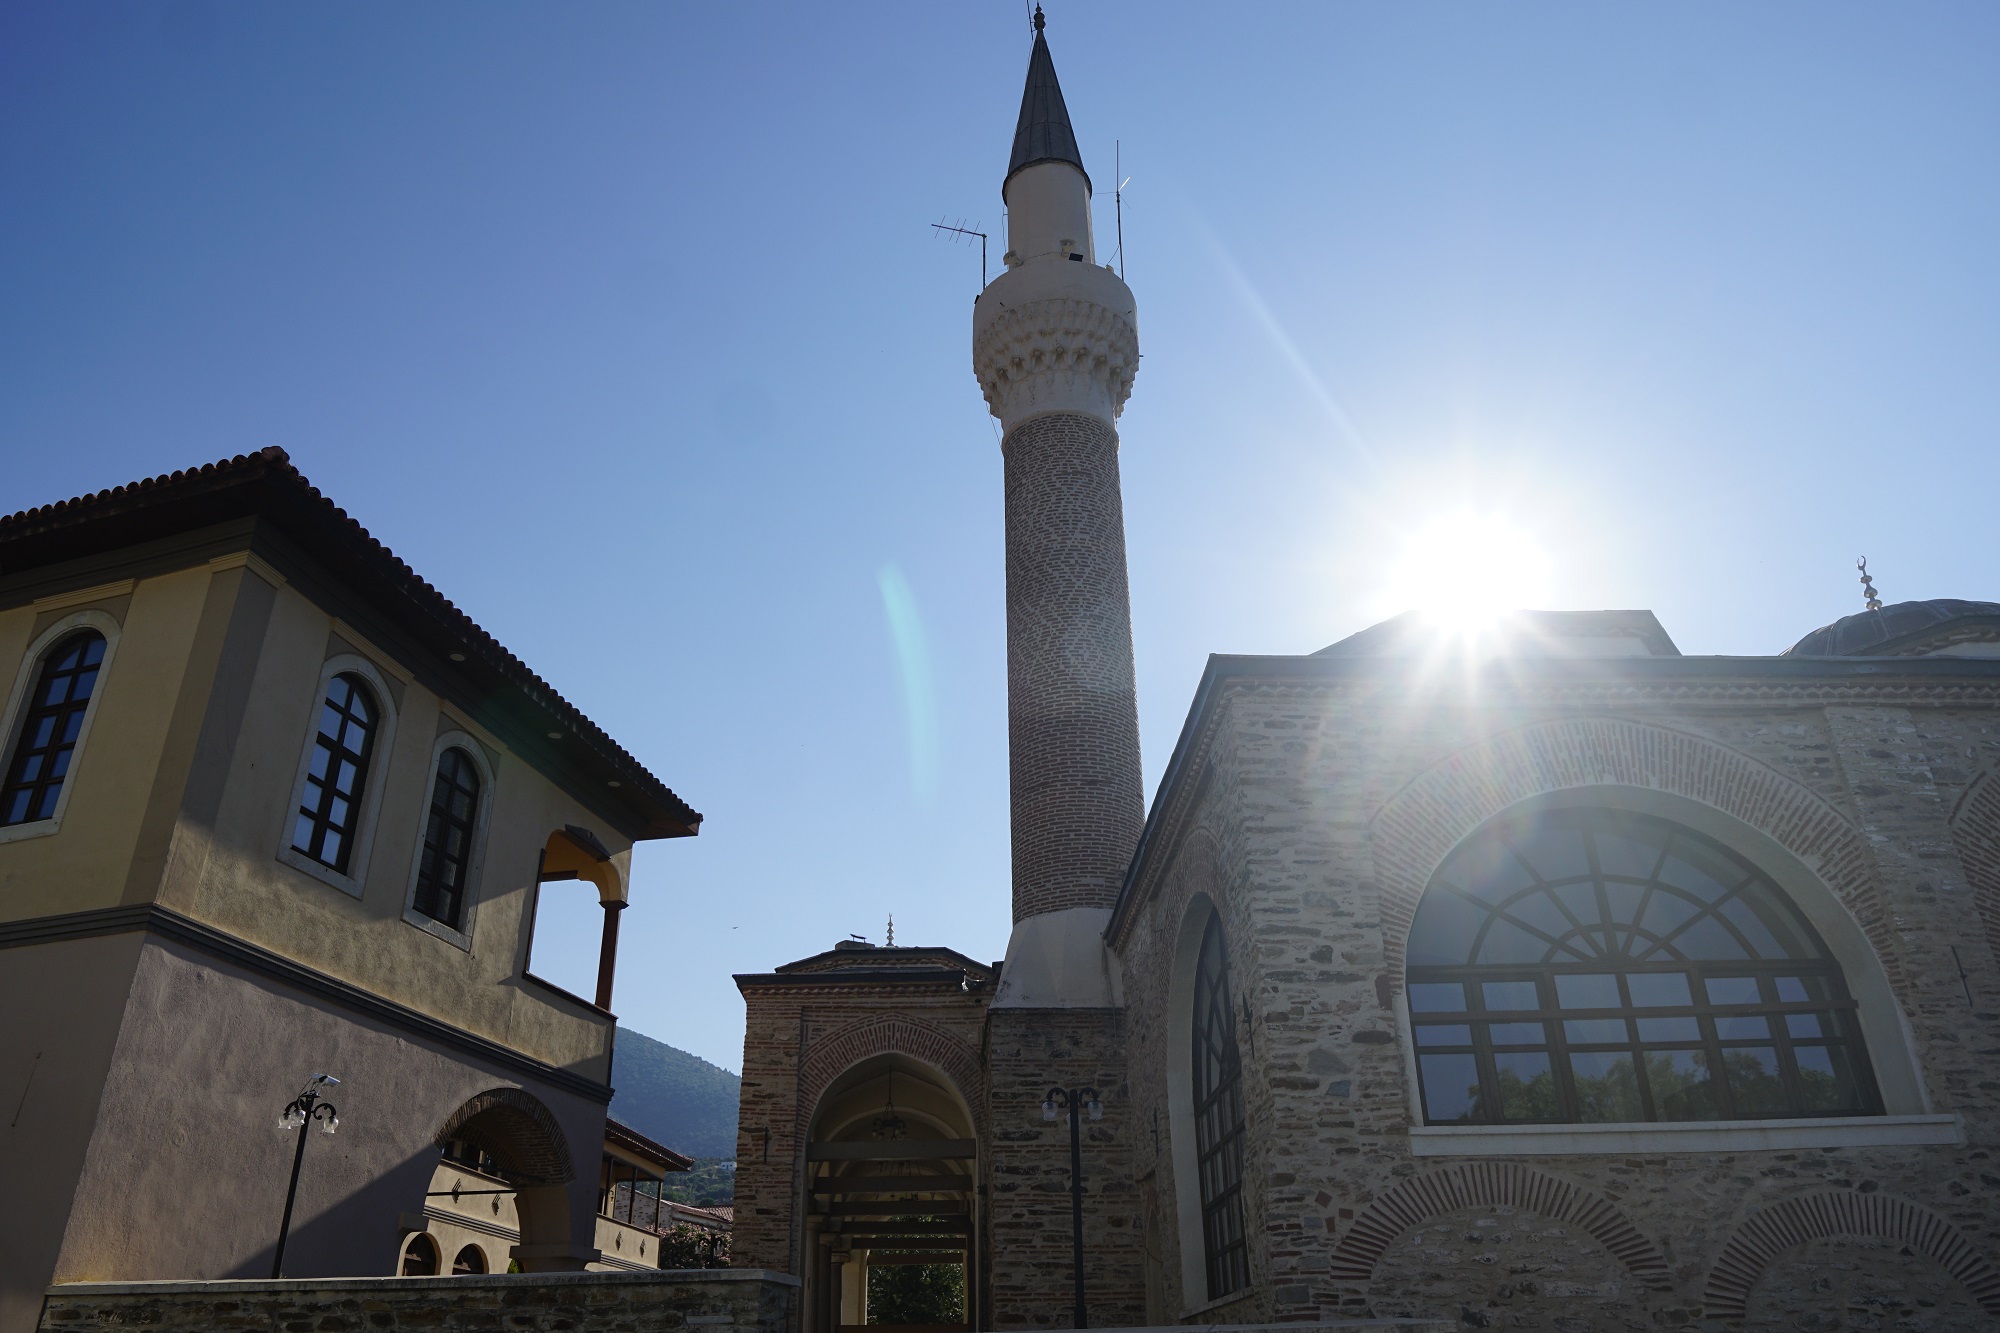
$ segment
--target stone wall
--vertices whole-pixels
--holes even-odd
[[[48,1290],[38,1333],[109,1333],[142,1326],[152,1333],[217,1333],[221,1330],[311,1330],[315,1333],[390,1333],[407,1328],[435,1333],[493,1329],[536,1330],[615,1329],[628,1333],[659,1333],[687,1329],[779,1333],[788,1326],[798,1283],[789,1276],[754,1270],[699,1270],[685,1272],[544,1274],[520,1276],[64,1284]]]
[[[1971,827],[1984,774],[2000,768],[2000,715],[1958,690],[1946,701],[1871,681],[1867,691],[1731,681],[1650,690],[1603,681],[1538,688],[1533,671],[1477,700],[1426,698],[1384,671],[1225,687],[1209,734],[1188,743],[1179,805],[1155,811],[1154,848],[1113,944],[1123,962],[1137,1133],[1133,1156],[1156,1246],[1153,1301],[1169,1319],[1200,1311],[1181,1272],[1181,1226],[1167,1069],[1187,1053],[1168,1046],[1175,940],[1195,894],[1215,900],[1228,936],[1252,1139],[1246,1159],[1246,1221],[1253,1240],[1250,1294],[1201,1318],[1307,1320],[1337,1315],[1459,1315],[1468,1326],[1563,1329],[1752,1324],[1829,1330],[1906,1317],[1941,1328],[2000,1325],[2000,1163],[1993,1150],[2000,1103],[2000,969],[1959,852],[2000,837]],[[1422,820],[1445,820],[1444,848],[1485,816],[1466,804],[1594,783],[1642,788],[1729,812],[1834,889],[1880,956],[1928,1111],[1956,1116],[1963,1145],[1596,1154],[1473,1159],[1413,1155],[1414,1102],[1399,1000],[1401,940],[1413,902],[1393,902],[1412,840],[1431,840]],[[1383,815],[1418,791],[1411,818]],[[1508,745],[1539,728],[1550,744]]]

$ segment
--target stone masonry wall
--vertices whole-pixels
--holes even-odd
[[[1216,898],[1228,934],[1234,985],[1251,1013],[1241,1043],[1252,1141],[1246,1169],[1253,1295],[1203,1318],[1296,1320],[1353,1315],[1458,1315],[1467,1326],[1519,1328],[1730,1327],[1746,1313],[1762,1327],[1863,1328],[1862,1318],[1967,1319],[1972,1308],[2000,1327],[2000,1163],[1993,1150],[2000,1105],[2000,973],[1959,857],[1950,820],[1967,792],[2000,765],[2000,717],[1989,707],[1846,697],[1815,699],[1808,689],[1723,691],[1698,701],[1602,691],[1583,705],[1525,688],[1468,706],[1413,703],[1393,680],[1231,688],[1201,763],[1212,765],[1197,809],[1166,814],[1175,846],[1139,890],[1118,941],[1130,1005],[1128,1041],[1139,1124],[1133,1167],[1154,1201],[1147,1232],[1168,1239],[1158,1281],[1169,1317],[1184,1312],[1164,1067],[1186,1054],[1165,1049],[1173,943],[1193,892]],[[1407,1131],[1416,1115],[1403,1033],[1395,1016],[1401,942],[1387,934],[1381,872],[1384,807],[1442,761],[1494,783],[1552,781],[1567,762],[1590,781],[1630,780],[1634,765],[1690,765],[1640,782],[1697,792],[1719,764],[1748,762],[1786,782],[1731,783],[1708,796],[1721,807],[1767,788],[1785,803],[1736,813],[1800,845],[1799,860],[1859,875],[1850,910],[1880,913],[1879,942],[1932,1110],[1962,1117],[1966,1146],[1468,1159],[1412,1156]],[[1490,741],[1539,725],[1579,750],[1572,759],[1536,758],[1524,774],[1485,774]],[[1589,754],[1609,715],[1640,723],[1640,755]],[[1801,1280],[1805,1255],[1829,1264],[1827,1281]],[[1813,834],[1803,813],[1813,801],[1834,817]]]
[[[66,1284],[49,1289],[38,1333],[114,1333],[141,1326],[151,1333],[220,1333],[225,1330],[285,1330],[296,1333],[389,1333],[410,1328],[435,1333],[496,1329],[531,1330],[619,1329],[627,1333],[671,1333],[678,1330],[780,1332],[788,1326],[797,1286],[795,1279],[777,1274],[741,1269],[682,1272],[541,1274],[516,1276]]]
[[[1014,920],[1071,907],[1111,907],[1143,825],[1144,815],[1117,436],[1109,425],[1081,414],[1061,413],[1032,418],[1009,432],[1004,443],[1009,735]]]
[[[990,1139],[986,1149],[992,1328],[1072,1328],[1072,1223],[1068,1123],[1043,1121],[1040,1106],[1051,1086],[1097,1088],[1105,1108],[1102,1121],[1083,1120],[1084,1236],[1087,1307],[1092,1328],[1140,1327],[1146,1324],[1141,1229],[1129,1145],[1139,1114],[1125,1076],[1123,1016],[1119,1010],[991,1010],[989,1039]]]

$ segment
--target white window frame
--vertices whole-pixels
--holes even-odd
[[[482,878],[496,775],[483,745],[468,733],[455,729],[439,734],[433,744],[418,807],[415,840],[402,912],[403,921],[470,953]],[[474,817],[472,844],[468,852],[461,928],[455,929],[420,912],[413,906],[422,864],[431,801],[439,764],[445,751],[455,748],[463,751],[471,758],[480,780],[480,797]]]
[[[58,642],[80,629],[89,628],[105,636],[105,652],[98,669],[98,674],[54,811],[48,818],[0,828],[0,844],[57,834],[85,760],[87,746],[103,694],[107,686],[122,630],[120,622],[104,610],[83,609],[61,618],[36,637],[25,651],[0,722],[0,736],[5,738],[4,748],[0,748],[0,778],[11,767],[20,738],[19,727],[28,696],[39,679],[46,655]]]
[[[363,896],[378,818],[389,776],[396,725],[395,699],[382,672],[372,662],[354,653],[332,655],[323,664],[312,696],[290,799],[283,814],[276,860],[358,899]],[[350,854],[348,873],[337,871],[293,847],[293,836],[319,732],[321,712],[333,677],[348,673],[359,675],[368,684],[380,713],[371,761],[374,772],[364,774],[360,816]]]

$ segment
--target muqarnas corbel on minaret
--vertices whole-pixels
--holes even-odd
[[[1005,270],[979,297],[974,310],[974,366],[989,409],[1003,426],[1013,905],[1014,927],[995,1005],[1058,1008],[1114,1007],[1119,997],[1102,936],[1144,819],[1116,422],[1131,390],[1138,359],[1135,301],[1112,269],[1096,264],[1090,187],[1037,10],[1027,81],[1003,193],[1007,211]]]

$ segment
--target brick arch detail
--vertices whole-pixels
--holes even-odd
[[[456,1138],[475,1137],[503,1167],[537,1178],[546,1185],[565,1185],[576,1177],[565,1133],[545,1104],[533,1095],[519,1088],[501,1087],[482,1092],[465,1103],[446,1120],[433,1139],[442,1148]]]
[[[1459,841],[1497,814],[1524,800],[1554,792],[1600,786],[1626,786],[1669,793],[1713,807],[1770,836],[1819,876],[1859,924],[1893,985],[1903,980],[1890,924],[1875,889],[1866,845],[1858,830],[1824,799],[1788,777],[1714,741],[1647,723],[1615,718],[1573,718],[1538,724],[1482,740],[1443,759],[1390,798],[1372,820],[1387,962],[1400,986],[1407,938],[1417,905],[1438,865]]]
[[[1429,1219],[1472,1207],[1504,1205],[1583,1228],[1645,1286],[1658,1292],[1671,1289],[1665,1256],[1613,1203],[1595,1191],[1517,1163],[1479,1161],[1458,1164],[1411,1178],[1380,1196],[1364,1209],[1334,1248],[1329,1273],[1337,1281],[1366,1283],[1383,1254],[1400,1235]]]
[[[1980,774],[1962,795],[1951,816],[1950,829],[1983,926],[1987,943],[1996,963],[2000,965],[2000,777],[1989,771]]]
[[[808,1142],[812,1120],[826,1091],[841,1075],[862,1061],[879,1055],[899,1054],[928,1064],[945,1074],[970,1111],[976,1137],[984,1138],[984,1099],[981,1095],[976,1054],[965,1041],[943,1030],[909,1018],[880,1016],[856,1020],[812,1041],[800,1071],[798,1109],[798,1142]]]
[[[1786,1251],[1814,1240],[1842,1236],[1863,1236],[1899,1241],[1939,1263],[1992,1315],[2000,1316],[2000,1273],[1957,1228],[1928,1208],[1895,1196],[1846,1190],[1826,1190],[1789,1199],[1753,1214],[1738,1227],[1713,1265],[1703,1296],[1704,1311],[1710,1316],[1740,1322],[1746,1315],[1749,1296],[1771,1262]]]

